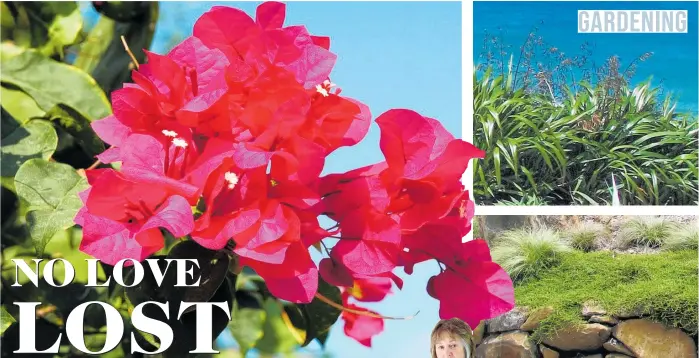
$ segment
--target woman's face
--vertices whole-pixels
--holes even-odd
[[[436,343],[435,347],[437,358],[468,358],[465,354],[465,349],[461,341],[453,337],[446,336],[439,339]]]

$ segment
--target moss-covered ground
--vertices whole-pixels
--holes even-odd
[[[543,272],[536,278],[517,283],[515,290],[517,306],[526,306],[534,310],[548,306],[553,307],[554,313],[542,321],[540,327],[533,333],[533,338],[540,340],[547,335],[562,327],[584,322],[581,314],[583,302],[595,301],[611,314],[636,311],[649,318],[666,324],[671,327],[681,328],[693,335],[697,333],[698,271],[697,250],[685,250],[648,255],[614,254],[607,252],[573,252],[564,254],[560,264]]]

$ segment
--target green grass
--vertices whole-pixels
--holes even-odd
[[[537,229],[521,229],[504,232],[494,242],[491,251],[492,258],[506,270],[515,282],[538,277],[539,273],[558,264],[563,253],[571,250],[566,240],[562,239],[557,231],[547,228],[539,228]]]
[[[582,304],[587,301],[596,301],[611,314],[639,310],[643,315],[672,327],[679,327],[693,334],[697,333],[698,267],[697,250],[685,250],[648,255],[613,254],[606,252],[585,253],[576,251],[560,256],[559,264],[543,272],[539,272],[539,279],[526,281],[515,286],[515,295],[518,306],[527,306],[533,310],[549,306],[553,307],[554,313],[543,320],[533,336],[538,342],[558,329],[584,322],[581,316]]]
[[[598,240],[608,235],[605,226],[599,223],[582,223],[575,227],[567,230],[564,235],[568,236],[571,246],[576,249],[587,252],[594,250],[598,242]]]
[[[633,246],[643,246],[653,248],[657,248],[663,246],[672,236],[676,236],[680,227],[677,223],[661,217],[635,217],[624,223],[619,235],[621,245],[625,248]]]

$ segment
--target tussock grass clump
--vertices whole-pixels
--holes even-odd
[[[483,236],[480,226],[480,223],[477,217],[474,217],[472,221],[472,231],[475,238],[481,238],[485,239]]]
[[[543,227],[535,229],[520,229],[503,232],[492,245],[491,254],[494,261],[501,265],[515,282],[537,277],[544,271],[558,264],[563,253],[571,251],[570,245],[554,230]]]
[[[671,234],[666,240],[662,249],[669,251],[688,250],[695,250],[699,249],[699,228],[696,223],[692,223],[683,227],[676,233]]]
[[[674,235],[676,235],[680,228],[677,223],[662,217],[635,217],[624,223],[619,233],[620,244],[624,249],[633,246],[640,246],[654,248],[658,248],[664,245]]]
[[[581,223],[570,229],[566,230],[566,235],[569,239],[570,245],[574,248],[586,252],[593,251],[597,246],[599,240],[608,235],[607,228],[602,224],[593,222],[591,223]]]
[[[534,333],[534,338],[539,341],[552,334],[558,329],[584,323],[581,313],[583,304],[588,301],[595,301],[612,315],[624,312],[636,312],[650,319],[661,322],[671,327],[681,328],[693,335],[697,333],[698,315],[697,303],[699,296],[696,288],[699,283],[697,275],[698,263],[696,251],[691,250],[642,255],[626,254],[613,254],[609,252],[598,252],[584,253],[575,251],[561,256],[560,264],[541,273],[537,280],[531,280],[515,285],[515,295],[518,306],[527,306],[534,310],[546,307],[553,307],[553,313],[542,321],[540,326]]]

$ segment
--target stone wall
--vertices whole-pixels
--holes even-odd
[[[538,344],[531,339],[530,334],[539,326],[539,322],[547,317],[552,309],[544,309],[531,312],[525,308],[518,307],[506,314],[481,323],[474,331],[474,339],[477,346],[475,358],[659,358],[697,358],[697,336],[692,337],[682,330],[664,325],[639,316],[633,313],[618,315],[609,315],[602,309],[592,304],[585,304],[580,315],[586,319],[585,326],[559,330],[554,337],[550,337]]]

